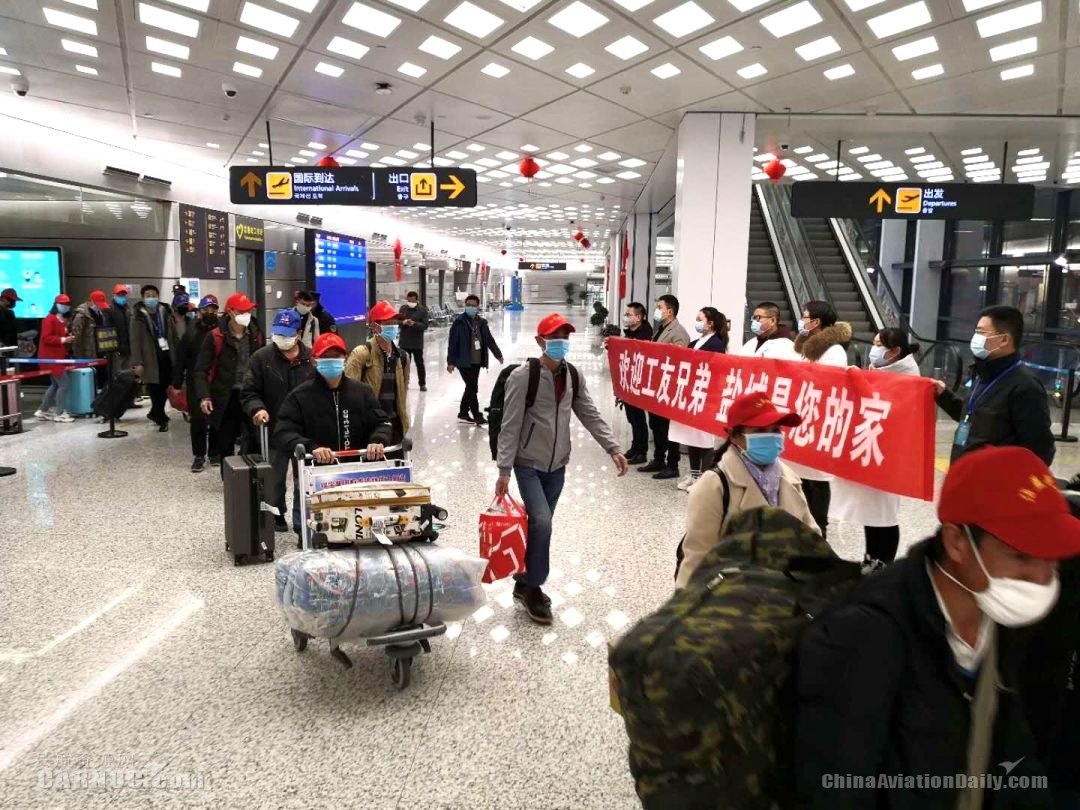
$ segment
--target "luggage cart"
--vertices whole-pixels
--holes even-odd
[[[366,458],[366,450],[351,450],[334,452],[334,464],[315,466],[313,456],[301,445],[296,448],[297,485],[300,492],[302,547],[304,551],[328,546],[324,536],[314,531],[309,517],[311,495],[320,490],[350,482],[362,482],[364,478],[412,483],[412,467],[409,455],[412,444],[406,437],[400,444],[386,447],[382,460],[342,462],[344,458]],[[382,647],[392,662],[391,680],[400,691],[410,684],[413,660],[421,654],[431,653],[430,639],[445,634],[447,627],[441,622],[433,625],[421,624],[403,625],[380,635],[363,639],[367,647]],[[331,656],[347,669],[353,666],[352,660],[340,647],[337,638],[328,638]],[[297,652],[303,652],[312,636],[290,627],[294,647]],[[446,517],[445,510],[435,508],[433,517],[443,521]],[[392,545],[383,535],[378,542]],[[400,453],[402,457],[392,459],[387,456]]]

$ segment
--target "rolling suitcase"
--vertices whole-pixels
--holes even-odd
[[[87,416],[93,414],[93,402],[95,397],[96,381],[94,368],[74,368],[67,371],[68,385],[65,403],[62,403],[65,410],[73,416]]]
[[[124,371],[113,377],[93,403],[93,413],[105,419],[120,419],[132,403],[136,382],[135,374],[130,371]]]
[[[260,427],[261,456],[245,454],[223,458],[224,509],[226,549],[233,557],[235,565],[258,561],[272,562],[274,558],[276,508],[270,503],[275,493],[275,477],[268,459],[268,428],[264,425]]]

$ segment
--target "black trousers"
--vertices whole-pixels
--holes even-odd
[[[420,387],[426,387],[426,371],[424,363],[423,348],[422,346],[419,348],[411,348],[403,350],[412,358],[417,380]]]
[[[678,470],[679,464],[679,445],[669,441],[668,434],[671,420],[649,413],[648,422],[653,434],[654,448],[654,460],[666,465],[670,470]]]
[[[481,369],[478,365],[459,369],[462,378],[465,382],[465,390],[462,396],[459,408],[459,415],[471,415],[478,419],[481,415],[478,397],[478,382]]]
[[[204,458],[218,455],[217,431],[210,426],[205,416],[197,406],[189,414],[189,422],[191,442],[192,456]]]
[[[623,404],[627,420],[631,427],[632,435],[632,440],[628,456],[645,455],[648,451],[648,438],[649,434],[646,414],[643,410],[627,404]]]
[[[234,389],[231,393],[217,430],[219,454],[222,458],[234,455],[236,451],[236,443],[246,440],[248,419],[244,413],[240,404],[239,391]]]
[[[147,385],[151,403],[150,417],[165,418],[165,406],[167,402],[167,389],[169,382],[172,378],[172,367],[169,353],[158,351],[157,355],[158,369],[158,378],[160,382]]]
[[[899,526],[878,527],[865,526],[864,530],[866,553],[867,557],[889,564],[895,560],[900,538],[900,531]]]
[[[707,448],[702,448],[687,446],[691,475],[698,476],[703,472],[703,465],[706,455],[710,452]]]
[[[803,479],[802,486],[811,514],[819,526],[823,539],[827,534],[828,516],[831,499],[831,486],[829,481],[822,481]]]

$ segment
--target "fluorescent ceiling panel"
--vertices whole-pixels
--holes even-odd
[[[1036,25],[1043,21],[1043,5],[1041,0],[1029,3],[987,16],[977,20],[976,25],[981,37],[986,38]]]
[[[75,67],[76,71],[84,74],[89,75],[97,76],[99,71],[95,68],[87,66],[77,64]]]
[[[139,3],[139,19],[144,24],[184,36],[197,38],[200,26],[199,20],[145,3]]]
[[[263,70],[260,68],[249,65],[239,62],[235,62],[233,66],[233,71],[243,75],[249,76],[255,78],[261,77]]]
[[[666,63],[655,68],[650,71],[653,75],[660,79],[668,79],[680,74],[681,72],[679,68],[670,63]]]
[[[484,74],[497,79],[502,78],[509,74],[510,69],[496,63],[490,63],[480,70]]]
[[[922,80],[942,75],[944,72],[944,67],[940,64],[936,64],[929,66],[912,71],[912,77],[917,80]]]
[[[632,36],[628,35],[606,47],[605,50],[623,60],[629,60],[649,50],[648,46],[643,43]]]
[[[45,7],[43,13],[48,23],[52,25],[92,36],[97,36],[98,32],[96,21],[63,11]]]
[[[321,150],[325,150],[328,146],[324,143],[312,141],[307,144],[309,149]]]
[[[240,22],[246,25],[266,31],[281,37],[287,38],[293,36],[299,25],[299,20],[256,4],[252,2],[245,2],[242,8],[240,16]]]
[[[532,60],[538,60],[553,52],[555,48],[535,37],[529,36],[514,45],[510,50]]]
[[[846,4],[851,11],[858,12],[879,4],[885,0],[845,0]]]
[[[767,69],[759,63],[756,63],[737,70],[738,75],[745,79],[752,79],[767,74]]]
[[[1026,64],[1001,71],[1001,80],[1006,81],[1031,76],[1035,73],[1034,64]]]
[[[652,0],[615,0],[616,3],[631,12],[637,11],[654,1]]]
[[[905,61],[932,53],[937,52],[939,48],[938,42],[934,36],[929,36],[897,46],[892,49],[895,58],[900,61]]]
[[[96,47],[67,39],[61,39],[61,44],[64,50],[74,53],[95,58],[98,58],[98,51]]]
[[[419,78],[427,72],[426,68],[414,64],[409,62],[404,62],[398,69],[399,72],[413,78]]]
[[[803,1],[761,18],[759,22],[776,38],[781,38],[813,26],[823,21],[820,14],[808,0]]]
[[[995,47],[990,49],[989,52],[991,59],[996,62],[1034,53],[1038,50],[1038,42],[1037,37],[1030,37]]]
[[[400,19],[370,6],[355,2],[341,21],[346,25],[382,38],[388,37],[401,23]]]
[[[442,59],[447,60],[451,58],[461,51],[461,47],[438,36],[432,35],[427,38],[418,48],[422,51],[428,53]]]
[[[320,0],[277,0],[277,2],[307,13],[312,12]],[[175,2],[175,0],[170,0],[171,2]]]
[[[239,51],[260,57],[265,59],[272,60],[276,57],[280,50],[277,46],[267,43],[245,36],[239,36],[237,41],[236,48]]]
[[[716,61],[739,52],[743,50],[743,46],[731,36],[725,36],[698,48],[702,53],[709,58]]]
[[[608,22],[608,18],[594,9],[579,0],[576,1],[548,19],[549,23],[576,38],[580,38],[596,30]]]
[[[616,174],[616,177],[623,180],[631,180],[639,178],[641,176],[639,173],[631,171],[627,171]]]
[[[654,19],[654,23],[675,38],[681,38],[713,23],[715,19],[692,0],[691,0]]]
[[[305,157],[314,157],[318,154],[313,151],[304,149],[298,151],[298,154]]]
[[[996,5],[1000,4],[1007,0],[963,0],[964,9],[968,12],[972,12]]]
[[[500,0],[506,5],[518,11],[523,13],[528,11],[538,4],[541,0]]]
[[[64,0],[65,2],[95,11],[98,11],[97,0]]]
[[[849,64],[844,64],[825,70],[824,75],[830,80],[836,80],[854,75],[855,71],[853,67]]]
[[[369,52],[369,47],[340,36],[335,36],[326,47],[328,51],[359,60]]]
[[[595,73],[595,69],[583,63],[579,62],[566,69],[565,72],[579,79],[583,79]]]
[[[867,23],[874,34],[881,40],[931,23],[932,19],[929,9],[924,0],[920,1],[869,19]]]
[[[462,3],[443,20],[447,23],[476,38],[484,38],[504,24],[504,20],[468,1]]]
[[[190,56],[190,49],[188,46],[174,43],[156,37],[146,36],[146,50],[179,59],[188,60]]]
[[[407,9],[414,12],[420,11],[426,4],[429,0],[387,0],[396,5]]]
[[[344,69],[338,66],[323,62],[319,62],[314,69],[318,73],[329,76],[333,78],[338,78],[342,76],[344,72]]]
[[[629,169],[637,168],[646,165],[646,161],[636,158],[625,159],[618,164]]]
[[[151,70],[156,73],[175,78],[182,78],[182,70],[178,67],[157,62],[151,62]]]
[[[830,36],[825,37],[796,48],[797,54],[806,61],[812,61],[828,55],[836,53],[840,51],[841,47],[834,37]]]
[[[763,5],[771,0],[729,0],[727,1],[740,12],[746,12]]]

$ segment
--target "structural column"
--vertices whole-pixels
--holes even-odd
[[[742,336],[746,296],[749,229],[752,190],[750,176],[752,163],[755,122],[754,114],[732,113],[690,113],[685,116],[678,130],[673,288],[681,306],[679,319],[693,335],[693,324],[698,308],[709,305],[716,307],[731,320],[731,335]]]
[[[939,262],[943,258],[946,222],[942,220],[919,220],[917,226],[915,253],[913,265],[913,281],[910,325],[913,331],[925,339],[934,340],[938,338],[938,322],[940,303],[941,279],[941,270],[929,267],[931,262]]]

